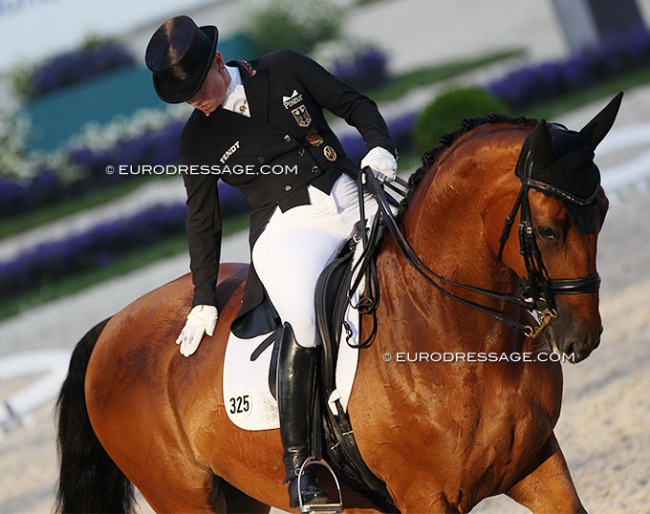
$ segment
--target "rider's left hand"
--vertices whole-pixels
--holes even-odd
[[[397,162],[394,156],[387,150],[381,147],[373,147],[361,161],[361,168],[370,167],[381,182],[385,181],[390,182],[394,181],[397,175]]]

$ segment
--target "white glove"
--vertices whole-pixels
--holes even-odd
[[[193,308],[189,314],[185,325],[175,343],[180,345],[180,352],[183,356],[187,357],[193,354],[197,349],[204,335],[213,336],[218,316],[216,307],[208,305],[198,305]]]
[[[378,179],[382,182],[386,181],[390,182],[394,181],[397,175],[397,163],[395,157],[387,150],[381,147],[373,147],[361,161],[361,168],[364,168],[368,166],[372,169]]]

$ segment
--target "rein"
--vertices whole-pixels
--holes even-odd
[[[380,182],[369,168],[364,168],[361,172],[360,180],[366,185],[377,201],[380,216],[384,226],[390,233],[404,257],[414,270],[439,292],[452,299],[523,333],[527,337],[535,339],[550,322],[558,316],[555,304],[554,294],[580,294],[597,291],[601,279],[598,274],[576,279],[551,280],[543,263],[541,254],[537,245],[533,229],[528,196],[531,184],[523,179],[521,188],[514,205],[506,220],[500,239],[499,259],[508,238],[517,212],[521,211],[519,230],[520,249],[525,262],[528,278],[519,278],[523,291],[522,298],[460,283],[446,278],[433,271],[421,260],[404,235],[390,207],[390,201]],[[438,282],[522,307],[531,313],[536,310],[539,324],[535,326],[523,324],[501,315],[493,309],[465,299],[450,292]],[[390,184],[386,184],[401,195],[405,194]],[[543,303],[546,307],[541,309]]]

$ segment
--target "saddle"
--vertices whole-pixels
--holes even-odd
[[[316,459],[324,458],[342,481],[352,489],[366,497],[382,512],[399,513],[386,488],[385,483],[375,476],[366,465],[359,451],[348,415],[342,405],[336,387],[336,362],[340,344],[350,344],[359,349],[371,344],[375,328],[374,317],[378,299],[378,293],[374,263],[375,251],[381,239],[383,228],[377,215],[368,239],[364,241],[364,251],[356,263],[354,258],[357,245],[364,237],[365,227],[357,227],[354,236],[345,243],[335,258],[323,271],[317,283],[315,297],[317,332],[320,342],[320,379],[317,387],[313,427],[315,428],[312,438],[312,452]],[[350,340],[351,335],[345,321],[345,313],[351,301],[352,292],[357,290],[363,277],[367,278],[364,292],[355,306],[359,312],[359,337],[364,316],[373,318],[373,327],[367,340],[353,344]],[[340,339],[344,330],[347,335],[344,342]]]

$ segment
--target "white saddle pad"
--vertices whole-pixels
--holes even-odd
[[[250,339],[240,339],[231,333],[228,341],[225,355],[223,381],[224,404],[230,420],[238,427],[245,430],[266,430],[279,428],[279,420],[277,404],[270,391],[269,384],[269,371],[273,345],[268,346],[255,361],[251,361],[251,353],[271,334],[266,334]],[[346,343],[345,334],[342,334],[336,367],[336,380],[337,388],[330,399],[330,406],[334,409],[333,402],[338,398],[345,411],[356,373],[359,349],[352,348]],[[346,315],[346,319],[352,331],[352,343],[357,343],[358,312],[350,307]]]

